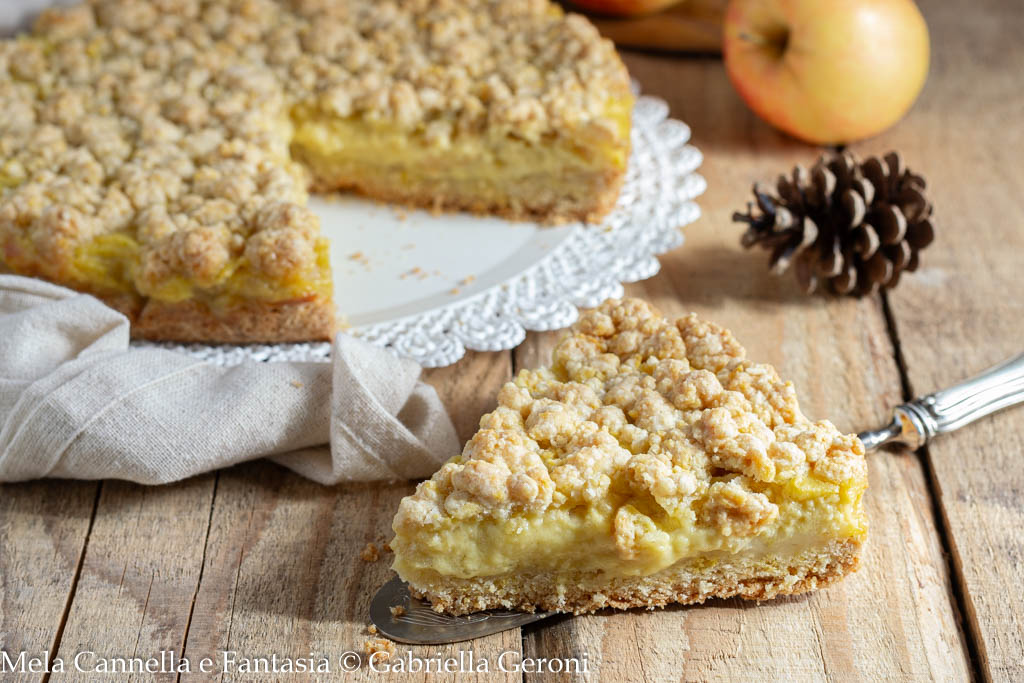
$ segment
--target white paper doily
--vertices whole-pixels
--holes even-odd
[[[461,214],[432,215],[421,211],[403,211],[354,197],[331,201],[315,199],[309,203],[320,216],[324,233],[331,239],[336,301],[353,326],[351,333],[432,368],[457,362],[468,349],[491,351],[511,349],[523,341],[526,331],[564,328],[576,320],[579,307],[592,307],[605,299],[622,295],[622,284],[652,277],[660,268],[657,256],[682,244],[681,227],[698,219],[701,210],[693,200],[706,189],[705,179],[695,172],[703,157],[689,142],[690,130],[684,123],[668,118],[668,105],[658,97],[640,96],[633,111],[632,148],[626,178],[616,207],[601,224],[550,227]],[[255,345],[187,345],[136,343],[182,351],[226,366],[246,361],[329,361],[330,343]]]

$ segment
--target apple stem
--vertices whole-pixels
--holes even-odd
[[[766,31],[761,35],[744,32],[739,33],[740,39],[751,43],[759,47],[772,50],[777,56],[781,56],[787,49],[789,41],[789,31],[784,27],[778,27],[778,29]]]

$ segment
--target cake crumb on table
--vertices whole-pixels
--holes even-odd
[[[371,638],[364,641],[364,652],[372,659],[377,656],[380,660],[386,660],[391,658],[396,652],[396,648],[394,643],[384,638]]]
[[[378,628],[372,623],[367,626],[367,632],[371,634],[372,635],[374,635],[378,633]]]
[[[364,547],[360,553],[360,558],[366,562],[376,562],[380,557],[380,552],[376,544],[371,542]]]

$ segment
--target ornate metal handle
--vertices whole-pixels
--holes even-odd
[[[868,450],[890,443],[901,443],[915,449],[927,444],[934,436],[954,430],[1001,409],[1024,401],[1024,354],[1019,354],[961,383],[911,401],[895,408],[893,422],[883,429],[865,432],[859,435]]]

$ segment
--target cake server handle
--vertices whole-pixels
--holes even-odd
[[[953,386],[910,401],[895,408],[892,422],[882,429],[864,432],[858,435],[868,451],[888,444],[902,444],[914,449],[924,446],[935,436],[958,429],[998,410],[1024,402],[1024,352],[988,369],[973,377]]]

